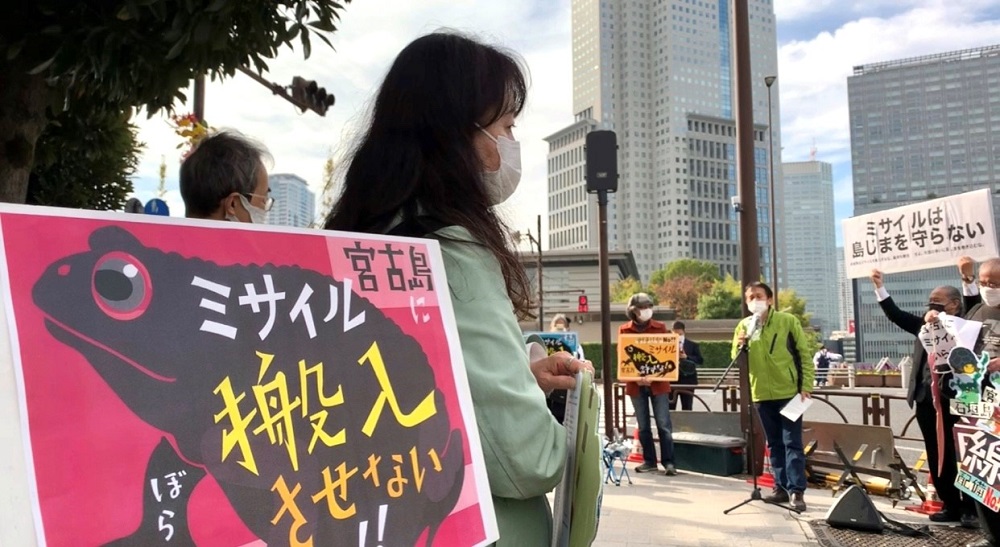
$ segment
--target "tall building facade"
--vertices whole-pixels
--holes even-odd
[[[271,210],[268,214],[268,224],[298,227],[308,227],[313,223],[315,216],[315,194],[310,190],[306,181],[297,175],[291,174],[273,174],[268,177],[271,194],[275,201]]]
[[[853,284],[851,280],[846,277],[846,273],[843,247],[837,247],[835,251],[836,255],[836,262],[838,301],[839,319],[837,330],[853,332],[852,325],[855,317],[854,308]]]
[[[857,66],[848,81],[855,215],[861,215],[939,197],[985,188],[991,188],[994,213],[1000,212],[997,201],[1000,196],[1000,95],[995,92],[1000,84],[1000,45]],[[895,360],[911,352],[913,339],[883,317],[868,279],[858,279],[860,304],[857,310],[860,359],[874,362],[885,356]],[[939,285],[959,285],[957,271],[954,266],[885,276],[886,287],[902,309],[918,313],[925,309],[929,291]]]
[[[696,258],[719,263],[720,271],[739,277],[738,220],[730,201],[737,194],[732,55],[732,31],[728,0],[572,0],[573,70],[573,123],[548,137],[549,246],[554,249],[598,248],[596,198],[585,193],[585,134],[594,129],[614,129],[619,145],[619,189],[610,196],[608,210],[608,241],[611,249],[633,252],[643,280],[666,263],[679,258]],[[762,272],[771,271],[769,189],[768,90],[763,79],[777,74],[775,20],[770,0],[750,0],[752,77],[758,217]],[[772,89],[772,119],[780,119],[776,83]],[[774,131],[773,150],[780,150],[780,131]]]
[[[812,314],[810,324],[820,329],[824,336],[841,328],[838,300],[838,286],[830,282],[831,275],[837,274],[837,264],[832,164],[818,161],[782,163],[783,193],[783,206],[778,211],[779,227],[779,262],[783,267],[779,289],[790,288],[806,301],[806,311]]]

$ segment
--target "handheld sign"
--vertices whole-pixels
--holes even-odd
[[[618,341],[618,381],[634,381],[644,378],[653,381],[677,381],[679,374],[679,337],[676,333],[636,334],[619,334]]]

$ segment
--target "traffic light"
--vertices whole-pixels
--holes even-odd
[[[329,107],[333,106],[335,99],[334,95],[327,92],[325,88],[319,87],[315,81],[305,79],[299,76],[294,76],[291,88],[291,94],[293,101],[297,103],[303,110],[308,109],[312,110],[318,114],[324,116]]]
[[[578,298],[578,313],[585,313],[589,312],[588,296],[584,295],[580,295]]]

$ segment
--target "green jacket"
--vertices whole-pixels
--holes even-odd
[[[450,226],[434,233],[440,243],[476,418],[500,534],[499,546],[547,546],[551,543],[552,525],[551,509],[545,496],[561,482],[567,452],[565,429],[556,421],[547,408],[544,394],[530,371],[524,340],[507,294],[499,263],[483,246],[468,241],[472,238],[466,229]]]
[[[791,314],[776,311],[772,308],[765,323],[759,333],[751,342],[748,350],[751,393],[753,402],[790,399],[801,391],[809,392],[813,391],[814,373],[814,365],[812,361],[812,352],[798,318]],[[734,333],[731,355],[734,359],[739,351],[739,338],[746,330],[751,317],[746,317],[739,323]]]

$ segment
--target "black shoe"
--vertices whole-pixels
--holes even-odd
[[[788,503],[790,499],[788,493],[784,490],[779,487],[775,487],[772,492],[772,494],[763,498],[766,503],[779,504]]]
[[[947,510],[943,510],[936,513],[929,515],[929,520],[933,522],[957,522],[962,520],[962,516],[960,513],[954,512]]]
[[[799,492],[795,492],[791,494],[791,501],[790,506],[796,511],[800,513],[807,510],[807,506],[804,501],[804,497],[803,493]]]
[[[994,544],[987,539],[983,537],[982,539],[966,544],[966,547],[993,547]]]
[[[966,513],[961,515],[960,523],[963,528],[972,529],[977,529],[980,527],[978,518],[975,513]]]

